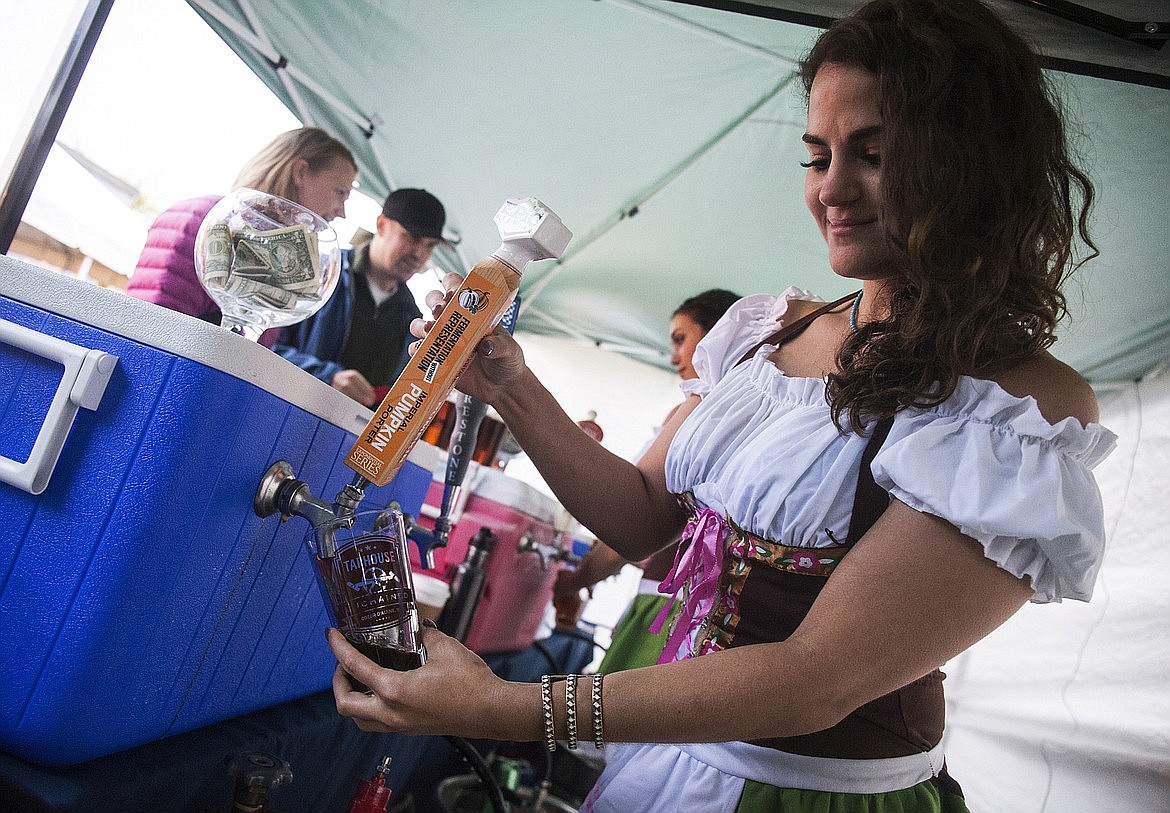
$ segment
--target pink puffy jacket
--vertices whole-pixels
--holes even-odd
[[[220,309],[204,290],[196,274],[194,259],[194,244],[198,229],[207,213],[223,196],[214,195],[180,201],[161,213],[149,229],[144,247],[126,290],[131,296],[219,324]],[[279,327],[264,331],[259,341],[263,346],[271,348],[279,335]]]

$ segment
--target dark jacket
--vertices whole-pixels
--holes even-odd
[[[342,252],[341,269],[337,286],[333,294],[322,308],[306,320],[283,328],[272,350],[326,383],[331,383],[334,376],[344,368],[339,362],[347,340],[353,311],[355,281],[352,267],[357,249],[352,248]],[[421,317],[421,312],[414,305],[412,317],[404,320],[402,326],[402,348],[390,380],[395,380],[409,360],[409,346],[414,339],[409,330],[411,319]]]

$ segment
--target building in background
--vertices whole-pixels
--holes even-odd
[[[100,166],[79,151],[59,141],[52,148],[9,250],[9,255],[54,270],[70,274],[102,286],[124,291],[145,239],[148,227],[159,211],[158,207],[148,202],[136,187]]]

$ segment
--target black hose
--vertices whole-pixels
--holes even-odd
[[[543,641],[547,641],[548,639],[533,641],[532,647],[546,660],[553,674],[559,674],[566,671],[566,666],[553,655]],[[576,639],[589,643],[603,652],[607,651],[607,648],[596,643],[592,636],[579,630],[558,627],[554,634]]]
[[[541,750],[544,756],[544,773],[541,781],[537,783],[537,787],[541,786],[546,782],[551,784],[554,766],[553,752],[543,747]]]
[[[492,808],[495,813],[507,813],[507,809],[501,788],[481,755],[467,739],[448,735],[444,737],[466,760],[480,779]]]

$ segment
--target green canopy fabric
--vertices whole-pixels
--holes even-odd
[[[667,0],[360,0],[328,4],[306,0],[187,0],[301,120],[328,130],[347,143],[358,157],[362,189],[377,199],[398,186],[424,186],[445,201],[456,248],[436,258],[448,270],[465,270],[500,243],[492,217],[507,197],[538,197],[558,213],[575,234],[563,258],[531,265],[523,283],[519,332],[573,337],[666,367],[665,325],[678,302],[708,287],[724,287],[746,294],[798,286],[828,299],[847,293],[852,282],[836,278],[827,266],[825,246],[802,201],[804,104],[793,68],[820,30],[813,26]],[[1170,93],[1166,54],[1119,39],[1109,49],[1132,52],[1145,84],[1053,71],[1079,129],[1077,142],[1100,195],[1094,225],[1102,256],[1087,265],[1068,289],[1072,313],[1053,352],[1097,384],[1141,378],[1170,356],[1170,275],[1166,260],[1170,230]],[[720,3],[777,17],[779,5],[805,8],[827,20],[853,3]],[[246,116],[247,101],[223,89],[229,103]]]

